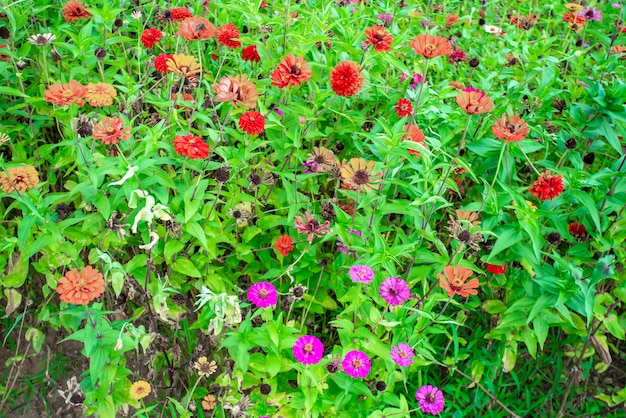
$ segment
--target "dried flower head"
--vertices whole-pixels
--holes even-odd
[[[302,234],[306,234],[308,242],[313,240],[313,236],[320,237],[330,232],[329,222],[327,221],[322,224],[318,221],[307,211],[305,215],[304,219],[300,216],[295,217],[294,225],[298,232]]]
[[[302,164],[305,168],[304,173],[314,173],[318,172],[327,173],[333,173],[338,165],[338,162],[333,152],[324,147],[314,147],[313,152],[308,154],[308,159]]]
[[[0,172],[0,189],[6,193],[10,193],[14,191],[24,192],[32,188],[36,187],[39,182],[38,172],[34,167],[27,165],[24,166],[8,168],[4,171]]]

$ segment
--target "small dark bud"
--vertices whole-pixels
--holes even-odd
[[[304,288],[302,285],[298,285],[293,288],[293,294],[295,298],[302,298],[305,289]]]
[[[51,58],[53,62],[57,62],[62,60],[62,58],[61,56],[56,49],[53,49],[51,52]]]
[[[184,305],[186,301],[187,298],[182,294],[176,294],[172,296],[172,301],[175,305],[180,306]]]
[[[0,27],[0,38],[5,40],[10,38],[10,32],[8,28],[4,26]]]
[[[28,67],[28,64],[24,61],[20,60],[16,62],[16,66],[18,70],[23,70]]]
[[[582,46],[583,42],[582,39],[578,39],[575,44],[578,47]]]
[[[470,243],[471,239],[471,235],[468,230],[465,230],[461,232],[458,237],[459,241],[460,241],[466,244]]]
[[[486,22],[484,18],[480,18],[478,24],[479,22],[480,27],[481,26],[485,25]]]
[[[576,148],[577,144],[577,141],[573,138],[569,138],[565,143],[566,148],[568,149],[572,149]]]
[[[77,391],[71,396],[70,401],[72,403],[75,405],[83,404],[86,398],[82,391]]]
[[[547,241],[553,246],[558,246],[561,242],[562,238],[560,234],[559,233],[555,231],[556,232],[551,232],[547,237]]]
[[[99,47],[94,51],[94,55],[100,60],[104,59],[106,57],[107,53],[106,49],[101,47]]]
[[[268,384],[263,384],[260,386],[260,390],[263,395],[268,395],[271,391],[271,386]]]
[[[338,370],[338,366],[336,362],[332,362],[327,365],[327,371],[332,374],[336,373]]]
[[[370,121],[366,121],[362,126],[362,129],[366,132],[370,132],[374,125],[374,123]]]
[[[332,153],[338,154],[342,152],[345,148],[345,146],[343,143],[339,143],[335,145],[332,150],[334,152]]]
[[[120,18],[116,18],[114,22],[114,26],[117,27],[121,27],[123,24],[123,20]]]
[[[224,183],[228,181],[230,177],[230,170],[226,167],[221,167],[217,169],[216,169],[213,174],[215,179],[220,183]]]
[[[592,152],[583,157],[583,162],[587,164],[593,164],[593,163],[595,159],[595,154]]]
[[[87,137],[92,135],[92,126],[90,123],[84,122],[79,125],[77,129],[77,134],[81,137]]]
[[[377,382],[376,383],[376,389],[380,392],[381,392],[385,391],[387,386],[385,382],[383,381],[379,381]]]
[[[476,57],[474,57],[470,59],[469,63],[470,67],[474,68],[478,67],[480,63],[478,58]]]
[[[254,316],[251,320],[253,327],[258,327],[262,325],[263,324],[263,320],[260,315],[255,317]]]

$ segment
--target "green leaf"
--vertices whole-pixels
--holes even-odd
[[[172,266],[173,270],[184,275],[196,278],[201,278],[202,275],[198,269],[192,264],[190,260],[183,257],[178,257]]]
[[[27,98],[31,96],[29,96],[23,93],[19,90],[15,88],[3,86],[0,86],[0,95],[7,95],[21,97]]]
[[[609,332],[615,337],[621,340],[625,340],[625,330],[619,322],[619,318],[615,312],[612,312],[603,319],[603,323],[606,327]]]
[[[596,203],[592,197],[588,194],[580,190],[575,190],[570,190],[570,193],[574,199],[575,199],[585,207],[589,213],[595,225],[598,232],[602,235],[602,230],[601,225],[599,211]]]
[[[197,222],[191,222],[193,223],[184,224],[182,227],[183,231],[189,233],[194,237],[199,240],[201,246],[207,251],[209,251],[207,238],[205,233],[201,225]]]
[[[10,288],[18,288],[22,286],[26,280],[27,275],[29,267],[28,259],[20,255],[11,267],[7,268],[7,273],[2,279],[0,283],[5,287]]]
[[[489,263],[493,261],[499,253],[521,241],[523,237],[522,233],[510,226],[504,228],[502,232],[500,232],[498,237],[488,258],[486,262]]]
[[[546,314],[542,312],[542,313],[537,316],[533,321],[533,330],[542,350],[543,350],[544,344],[547,338],[548,332],[548,324],[546,318]]]

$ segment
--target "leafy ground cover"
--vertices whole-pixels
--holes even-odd
[[[271,417],[508,417],[623,416],[626,397],[625,317],[626,143],[625,29],[621,2],[459,1],[221,1],[165,2],[2,0],[0,19],[0,95],[0,225],[1,317],[0,413],[4,416]]]

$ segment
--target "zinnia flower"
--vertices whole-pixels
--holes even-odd
[[[485,263],[485,266],[488,271],[492,273],[497,275],[504,274],[506,271],[506,264],[505,262],[502,266]]]
[[[423,34],[415,37],[410,41],[410,45],[416,53],[428,59],[452,53],[452,46],[446,38],[439,36],[434,37],[429,34]]]
[[[468,114],[482,114],[491,111],[493,107],[493,103],[489,97],[482,91],[472,88],[465,88],[456,98],[456,102],[461,108],[464,111]]]
[[[60,301],[77,305],[86,305],[103,294],[105,290],[103,275],[96,269],[90,266],[87,266],[79,273],[77,269],[73,269],[67,272],[64,277],[59,279],[56,291],[60,296]]]
[[[305,365],[316,364],[323,358],[324,348],[322,343],[316,336],[304,335],[297,339],[292,348],[292,352],[296,360]]]
[[[200,136],[189,134],[182,136],[177,134],[173,144],[175,152],[180,155],[188,157],[192,159],[203,159],[208,157],[209,151],[208,145],[204,142]]]
[[[551,200],[560,195],[564,189],[563,178],[561,175],[552,175],[549,170],[540,174],[540,176],[529,188],[529,192],[534,196],[541,200]]]
[[[352,158],[346,163],[345,159],[340,170],[341,176],[347,185],[354,190],[358,190],[362,189],[366,192],[370,192],[374,189],[376,184],[380,182],[380,179],[374,179],[381,174],[380,173],[373,175],[373,172],[375,164],[373,161],[367,161],[361,158]]]
[[[219,43],[224,46],[228,48],[233,49],[241,47],[243,45],[237,40],[235,40],[240,38],[240,33],[236,25],[232,23],[228,23],[219,27],[216,32],[216,38]]]
[[[578,15],[583,17],[587,20],[601,21],[602,19],[602,15],[601,10],[599,10],[594,7],[593,8],[589,8],[578,12]]]
[[[420,128],[415,125],[411,124],[412,125],[404,125],[403,131],[408,133],[403,136],[403,139],[416,143],[426,148],[425,136],[423,132]],[[418,157],[421,155],[418,150],[408,148],[409,153]]]
[[[151,390],[151,386],[147,381],[139,380],[131,385],[129,393],[131,398],[138,400],[142,399],[146,397],[150,394]]]
[[[124,121],[116,116],[114,117],[107,117],[105,118],[97,124],[93,126],[92,135],[94,139],[101,140],[103,144],[116,144],[121,140],[125,140],[131,137],[130,132],[130,127],[124,127]]]
[[[333,152],[324,147],[314,147],[312,153],[308,154],[308,158],[302,165],[307,168],[303,173],[314,173],[318,172],[329,173],[333,172],[338,164],[338,162]]]
[[[141,41],[145,48],[151,48],[158,43],[161,39],[163,35],[160,30],[155,28],[151,28],[144,31],[141,36]]]
[[[518,142],[526,138],[529,132],[528,126],[523,119],[513,115],[509,117],[508,114],[504,114],[500,119],[496,120],[492,127],[492,133],[499,139],[509,142]]]
[[[347,353],[342,362],[343,370],[350,376],[357,378],[363,378],[367,377],[371,367],[371,362],[368,356],[364,352],[356,350],[353,350]]]
[[[217,405],[217,400],[215,396],[210,394],[207,394],[202,400],[201,405],[204,410],[209,411],[214,410]]]
[[[242,57],[245,61],[256,62],[260,62],[260,57],[257,51],[257,49],[256,45],[251,45],[241,50],[243,51],[242,52]]]
[[[369,267],[365,265],[354,265],[349,270],[349,275],[353,282],[358,283],[369,283],[373,280],[374,274],[373,270]]]
[[[32,35],[28,38],[28,42],[32,44],[32,45],[41,46],[47,45],[54,41],[56,38],[56,36],[50,33],[43,33],[45,34],[40,34]]]
[[[154,63],[154,67],[158,72],[163,73],[170,73],[171,71],[168,67],[168,63],[167,65],[168,60],[172,60],[173,56],[170,54],[160,54],[155,58]]]
[[[585,7],[580,4],[576,3],[567,3],[563,6],[567,9],[571,11],[582,11],[584,8]]]
[[[579,241],[583,241],[586,238],[587,234],[586,228],[584,224],[576,222],[574,222],[568,225],[568,232],[575,238]]]
[[[89,83],[86,87],[87,91],[85,97],[87,101],[91,106],[95,107],[99,107],[108,106],[112,104],[114,99],[117,95],[115,88],[111,84],[99,82],[101,83]]]
[[[448,296],[453,296],[457,294],[461,296],[466,297],[471,294],[476,296],[479,291],[475,290],[479,287],[479,283],[478,279],[474,278],[467,283],[467,279],[471,277],[474,272],[462,266],[458,265],[455,268],[449,265],[443,268],[443,273],[438,274],[437,276],[440,281],[439,286],[448,292]]]
[[[215,28],[208,20],[203,17],[190,17],[181,21],[178,26],[177,35],[184,37],[188,41],[192,40],[209,39],[215,34]]]
[[[169,18],[174,21],[181,21],[194,16],[193,15],[192,13],[188,8],[182,7],[178,8],[173,8],[165,11],[169,14]]]
[[[391,50],[391,44],[393,40],[393,36],[386,31],[384,26],[380,26],[375,25],[365,30],[365,34],[367,38],[364,43],[366,45],[373,45],[375,51],[387,51]]]
[[[28,165],[9,168],[5,171],[0,172],[0,189],[6,193],[10,193],[16,191],[24,192],[32,188],[36,187],[39,182],[38,171],[33,167]]]
[[[392,306],[400,305],[406,301],[410,298],[410,290],[408,286],[404,280],[396,277],[391,277],[384,280],[381,284],[379,290],[379,295],[388,303]]]
[[[400,98],[397,103],[397,104],[394,108],[397,112],[398,118],[402,117],[409,116],[412,114],[412,105],[410,101],[408,99]]]
[[[256,111],[249,111],[243,114],[242,114],[239,120],[239,127],[245,132],[251,135],[255,135],[259,134],[263,132],[265,127],[265,120],[264,116],[260,113]]]
[[[216,361],[212,360],[209,362],[206,356],[202,356],[194,363],[194,367],[197,371],[199,376],[203,377],[207,377],[215,373],[217,369]]]
[[[65,5],[62,10],[62,14],[65,20],[69,22],[80,19],[86,18],[90,18],[92,15],[85,8],[84,4],[75,0],[69,0]]]
[[[248,291],[247,295],[248,301],[261,308],[266,308],[270,306],[275,306],[277,302],[277,292],[275,288],[271,283],[267,282],[260,282],[252,285]]]
[[[278,86],[280,88],[298,86],[304,82],[309,81],[312,76],[312,72],[307,63],[303,58],[293,56],[292,54],[288,54],[281,62],[271,75],[272,85]]]
[[[84,105],[84,100],[82,100],[85,96],[87,92],[86,88],[80,82],[71,79],[68,84],[51,84],[46,90],[44,96],[45,101],[61,106],[65,106],[74,103],[80,106]]]
[[[320,237],[331,231],[329,227],[330,223],[329,220],[322,224],[318,221],[308,212],[306,212],[304,219],[300,216],[295,217],[294,225],[299,233],[307,235],[307,239],[310,243],[314,236]]]
[[[234,76],[222,77],[213,87],[213,92],[216,93],[215,101],[220,102],[230,102],[236,105],[242,104],[244,106],[250,108],[255,108],[258,97],[258,92],[256,86],[252,81],[248,80],[247,75],[243,75],[239,76]]]
[[[365,80],[362,76],[361,71],[361,67],[355,61],[342,61],[334,67],[330,74],[331,87],[336,94],[340,96],[348,97],[356,95],[364,86]]]
[[[412,359],[415,355],[411,347],[404,343],[400,343],[396,346],[392,347],[391,353],[392,360],[398,365],[404,367],[412,365],[413,363]]]
[[[445,402],[443,394],[439,389],[430,385],[426,385],[428,386],[423,386],[418,389],[415,396],[417,401],[419,402],[419,406],[423,413],[428,413],[434,415],[436,415],[443,411]]]
[[[291,250],[292,251],[294,247],[292,238],[288,235],[282,235],[274,241],[274,246],[277,251],[283,256],[287,256]]]
[[[184,76],[188,78],[195,78],[195,74],[201,73],[201,67],[197,62],[194,56],[182,54],[176,54],[166,61],[167,67],[168,70]]]
[[[448,57],[448,62],[452,64],[456,64],[460,62],[463,62],[467,60],[467,54],[463,51],[459,49],[457,49],[452,52]]]

